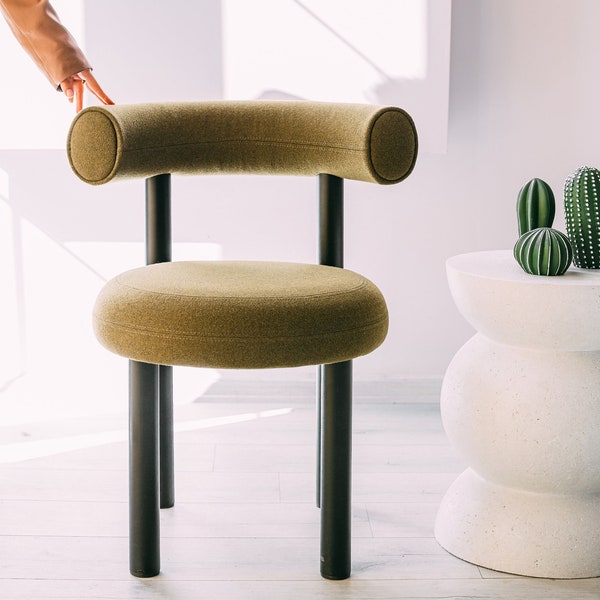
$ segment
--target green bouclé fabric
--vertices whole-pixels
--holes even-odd
[[[369,353],[383,342],[388,328],[388,313],[383,296],[369,280],[352,271],[333,267],[293,263],[224,261],[220,262],[180,262],[155,264],[123,273],[112,280],[101,291],[94,308],[94,327],[99,341],[112,352],[138,361],[159,364],[238,369],[287,367],[345,361]]]
[[[251,173],[267,175],[314,175],[325,173],[344,178],[384,184],[394,184],[408,176],[414,167],[417,151],[417,136],[412,118],[400,108],[357,104],[325,103],[302,101],[215,101],[209,102],[138,104],[87,108],[76,117],[69,132],[67,149],[72,168],[81,179],[90,184],[102,184],[114,179],[144,178],[164,173],[181,174],[220,174]]]

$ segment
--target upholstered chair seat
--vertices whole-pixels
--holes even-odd
[[[100,293],[94,309],[94,328],[99,341],[111,351],[134,360],[155,364],[238,369],[280,368],[341,362],[369,353],[383,342],[388,329],[388,315],[385,301],[379,290],[366,278],[349,270],[318,265],[272,262],[168,262],[151,265],[123,273],[109,282]]]

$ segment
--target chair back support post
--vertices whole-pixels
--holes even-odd
[[[319,225],[319,264],[343,268],[344,240],[343,179],[334,175],[319,174],[319,208],[320,212]]]
[[[172,256],[171,209],[171,174],[161,174],[145,179],[146,215],[146,264],[151,264],[171,261]],[[160,365],[158,369],[159,388],[160,434],[160,508],[168,508],[174,506],[174,437],[173,414],[173,366]]]
[[[317,392],[317,505],[321,510],[321,575],[329,579],[344,579],[349,576],[351,565],[351,484],[352,406],[352,360],[339,363],[320,365],[318,369]],[[319,174],[320,217],[319,222],[319,261],[322,265],[344,268],[344,217],[343,178],[327,174]]]
[[[146,264],[151,264],[171,261],[172,257],[171,218],[171,174],[161,174],[145,179],[146,205]]]

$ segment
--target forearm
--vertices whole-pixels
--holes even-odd
[[[54,9],[47,0],[0,0],[0,8],[15,36],[24,49],[31,57],[55,88],[59,87],[61,82],[72,75],[91,68],[89,63],[74,39],[61,23]]]

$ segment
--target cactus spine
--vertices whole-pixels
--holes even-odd
[[[573,247],[574,262],[577,267],[596,269],[600,267],[600,171],[595,168],[585,166],[580,168],[566,179],[564,190],[564,201],[567,232]]]
[[[539,228],[527,232],[519,238],[514,248],[514,256],[524,271],[533,275],[552,276],[561,275],[568,269],[573,257],[572,247],[566,235],[554,229],[548,228]]]
[[[519,192],[517,200],[517,210],[519,237],[531,230],[543,227],[551,227],[555,216],[555,199],[552,190],[548,184],[541,179],[535,178],[524,185]]]

